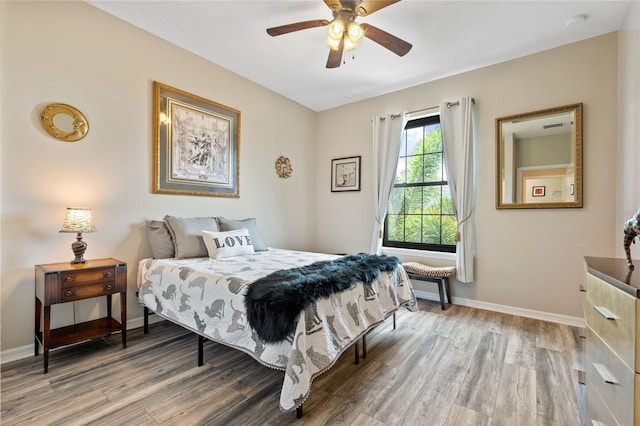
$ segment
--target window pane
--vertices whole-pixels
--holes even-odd
[[[403,205],[404,201],[404,188],[393,188],[391,192],[390,197],[388,211],[389,214],[398,214],[402,212]]]
[[[451,196],[448,185],[446,185],[442,187],[442,214],[453,215],[455,214],[454,210]]]
[[[406,192],[405,192],[407,200],[406,204],[407,208],[407,213],[412,214],[422,214],[423,205],[422,188],[420,187],[412,187],[410,188],[406,188]]]
[[[442,136],[440,124],[429,126],[425,128],[425,153],[433,153],[442,151]]]
[[[438,182],[442,181],[442,153],[434,153],[425,155],[424,178],[424,182]]]
[[[440,224],[440,216],[432,215],[423,216],[424,220],[424,224],[422,238],[422,243],[435,244],[441,244],[441,239],[440,235],[441,231]]]
[[[404,241],[404,216],[400,215],[388,215],[387,220],[387,236],[388,240],[395,241]]]
[[[414,128],[406,130],[407,150],[407,155],[419,154],[422,153],[422,148],[420,145],[420,143],[423,138],[423,130],[422,126],[417,128]]]
[[[455,236],[457,231],[457,223],[455,219],[455,216],[451,215],[442,215],[442,244],[450,245],[454,245],[456,244],[455,240]]]
[[[441,214],[441,186],[430,186],[426,187],[423,187],[423,214]]]
[[[406,183],[418,183],[423,182],[424,159],[424,155],[415,155],[407,158],[407,172]]]
[[[410,242],[421,243],[421,235],[422,215],[407,215],[405,218],[405,241]]]

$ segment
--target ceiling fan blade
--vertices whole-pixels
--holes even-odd
[[[400,56],[403,56],[411,50],[412,46],[413,45],[395,36],[369,24],[363,24],[359,25],[365,30],[365,37],[370,39],[391,51]]]
[[[359,16],[366,16],[371,14],[381,9],[391,5],[400,1],[401,0],[366,0],[356,6],[355,12]],[[324,1],[327,2],[327,0]]]
[[[323,19],[321,20],[315,20],[305,21],[269,28],[266,30],[269,35],[273,36],[277,36],[301,30],[323,26],[329,25],[329,21]]]
[[[342,59],[343,50],[344,46],[344,40],[342,39],[337,50],[330,49],[330,50],[326,66],[326,68],[336,68],[340,66]]]

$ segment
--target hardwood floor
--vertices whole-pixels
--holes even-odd
[[[22,424],[179,425],[326,425],[581,425],[583,386],[579,384],[576,370],[582,369],[583,341],[574,327],[454,305],[442,312],[438,303],[420,300],[420,310],[416,313],[400,310],[395,332],[389,320],[368,335],[367,357],[354,366],[352,350],[345,353],[331,370],[315,379],[301,420],[292,413],[283,413],[277,408],[283,372],[263,367],[247,355],[209,341],[205,342],[205,365],[197,368],[197,336],[166,321],[151,325],[149,335],[138,329],[129,331],[127,348],[123,350],[118,335],[51,352],[48,375],[42,374],[42,355],[2,365],[1,375],[1,424],[6,425]]]

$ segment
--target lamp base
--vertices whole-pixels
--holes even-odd
[[[71,247],[75,257],[69,264],[76,265],[86,264],[87,262],[83,257],[86,250],[87,246],[86,242],[82,241],[82,234],[78,232],[77,236],[77,240],[72,243]]]

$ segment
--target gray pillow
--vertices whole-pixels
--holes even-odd
[[[217,217],[218,226],[220,231],[230,231],[244,228],[248,229],[253,245],[255,251],[266,251],[267,249],[263,241],[257,228],[256,219],[254,218],[249,218],[241,220],[237,220],[227,219],[223,217]]]
[[[149,220],[147,223],[148,238],[151,246],[154,258],[159,259],[175,257],[175,250],[172,238],[164,221],[156,220]]]
[[[175,248],[175,257],[179,259],[199,257],[208,257],[208,253],[202,235],[203,230],[215,232],[219,230],[215,217],[200,217],[184,218],[167,215],[164,220],[171,235]]]

